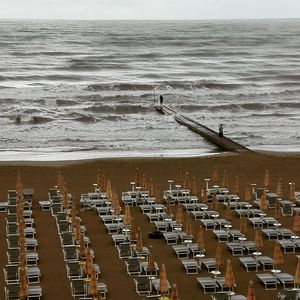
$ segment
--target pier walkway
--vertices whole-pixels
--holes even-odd
[[[161,114],[173,114],[176,121],[181,124],[187,127],[191,130],[199,134],[213,144],[217,146],[225,151],[237,152],[246,151],[252,151],[244,146],[240,144],[225,136],[221,137],[217,134],[219,133],[197,122],[186,116],[182,115],[178,113],[173,109],[165,105],[160,106],[154,106]]]

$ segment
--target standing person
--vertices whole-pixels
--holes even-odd
[[[223,126],[221,123],[219,126],[219,137],[223,137]]]
[[[160,105],[164,104],[163,103],[163,97],[164,96],[160,95]]]

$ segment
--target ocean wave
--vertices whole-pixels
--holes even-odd
[[[88,115],[83,115],[79,116],[71,119],[76,122],[87,123],[93,123],[97,121],[95,117]]]
[[[65,99],[57,99],[56,101],[56,105],[59,106],[66,106],[75,105],[79,102],[73,100]]]
[[[21,81],[32,82],[33,84],[37,84],[39,80],[40,81],[79,81],[84,80],[87,78],[82,75],[59,74],[58,74],[51,74],[47,75],[28,75],[10,76],[6,76],[0,75],[0,82],[11,81]]]
[[[104,113],[123,114],[134,114],[145,113],[149,112],[149,108],[148,106],[138,105],[113,105],[100,105],[96,104],[90,106],[83,109],[85,111],[90,111],[94,113]]]
[[[69,56],[74,54],[72,52],[56,51],[27,51],[29,52],[23,51],[14,51],[10,53],[10,54],[17,57],[29,57],[46,56],[54,57],[65,56]]]

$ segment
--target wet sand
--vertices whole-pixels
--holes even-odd
[[[38,201],[47,199],[47,190],[57,184],[57,176],[59,169],[65,179],[68,190],[74,197],[79,209],[80,194],[92,191],[99,167],[104,175],[111,180],[112,186],[119,196],[124,191],[131,190],[130,181],[134,180],[136,168],[154,181],[155,185],[159,186],[161,193],[168,188],[167,179],[176,179],[176,171],[178,167],[196,178],[199,190],[204,188],[204,178],[211,178],[214,167],[218,166],[220,177],[226,169],[229,180],[229,189],[233,188],[235,175],[239,177],[241,201],[244,199],[246,183],[255,183],[262,188],[265,169],[269,169],[271,180],[271,191],[275,191],[278,180],[281,176],[284,186],[284,198],[288,197],[288,183],[293,180],[296,184],[296,190],[300,190],[300,154],[268,153],[252,153],[248,154],[223,154],[206,157],[182,158],[140,158],[104,159],[80,161],[50,162],[0,162],[0,200],[4,202],[7,198],[7,190],[15,188],[17,170],[20,171],[23,179],[24,187],[32,187],[35,191],[33,206],[33,214],[38,241],[39,265],[42,275],[41,284],[43,291],[43,299],[72,299],[69,281],[66,275],[65,265],[55,222],[50,212],[42,212],[38,205]],[[94,210],[80,213],[82,224],[86,226],[87,234],[91,241],[91,247],[95,252],[95,259],[101,270],[100,281],[106,282],[108,289],[108,299],[143,299],[134,292],[133,278],[127,275],[124,262],[118,258],[118,254],[110,236]],[[149,223],[147,218],[138,207],[132,207],[131,212],[137,226],[141,228],[144,246],[152,247],[155,259],[159,265],[165,264],[169,281],[178,285],[180,299],[212,299],[203,293],[196,280],[196,276],[209,276],[208,272],[202,269],[198,275],[186,275],[185,271],[172,248],[166,244],[165,240],[153,240],[148,238],[148,233],[154,230],[154,224]],[[249,281],[254,280],[256,295],[258,300],[266,296],[270,299],[276,299],[276,291],[265,291],[263,287],[257,280],[255,272],[247,272],[241,265],[237,256],[232,256],[222,243],[224,251],[224,263],[229,257],[233,265],[236,281],[236,292],[246,295]],[[1,270],[7,262],[6,252],[7,246],[5,238],[5,213],[0,213],[0,266]],[[211,231],[204,231],[206,242],[206,257],[214,257],[218,242]],[[281,270],[294,275],[297,260],[296,254],[284,254],[285,263]],[[274,242],[264,239],[264,255],[273,257]],[[281,217],[282,226],[292,228],[292,217]],[[3,272],[0,272],[0,299],[4,299],[4,281]],[[234,228],[240,229],[240,220],[237,216],[233,215],[232,223]],[[254,240],[254,231],[250,226],[247,235],[248,240]],[[193,221],[193,228],[196,236],[200,225],[199,221]],[[225,216],[225,208],[221,204],[218,209],[221,216]],[[269,209],[267,214],[274,217],[274,209]],[[223,277],[225,265],[222,272]]]

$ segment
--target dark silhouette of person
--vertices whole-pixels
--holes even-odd
[[[221,123],[219,126],[219,137],[223,137],[223,126]]]
[[[163,103],[163,97],[164,96],[160,95],[160,105],[164,104]]]

